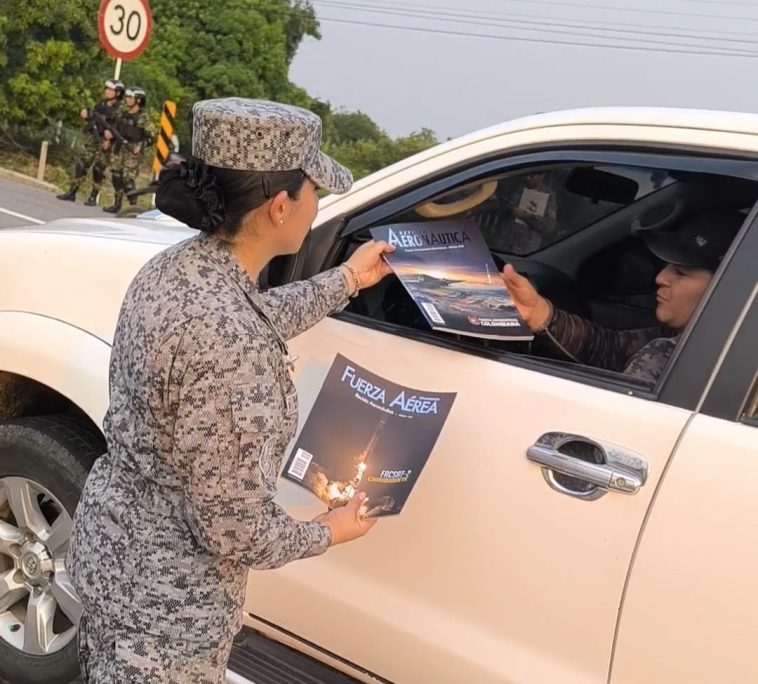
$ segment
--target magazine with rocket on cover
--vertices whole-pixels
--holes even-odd
[[[470,336],[503,340],[529,340],[534,337],[520,316],[496,267],[485,241],[476,225],[466,221],[447,220],[443,221],[392,224],[371,228],[373,239],[386,241],[397,249],[384,257],[417,305],[432,329]]]
[[[403,386],[377,375],[337,354],[306,421],[283,468],[283,477],[308,489],[332,509],[345,504],[358,492],[363,491],[367,497],[362,507],[365,517],[380,517],[400,514],[437,441],[457,393],[426,391]]]

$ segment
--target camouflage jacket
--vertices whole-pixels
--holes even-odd
[[[118,124],[118,130],[127,145],[130,152],[151,146],[156,141],[156,129],[150,118],[145,112],[139,111],[134,113],[124,110],[121,114]]]
[[[248,568],[266,569],[325,552],[331,541],[327,525],[295,520],[274,502],[277,479],[286,447],[295,434],[298,417],[297,393],[290,374],[285,342],[348,303],[347,283],[338,269],[262,293],[219,239],[203,234],[162,252],[143,267],[128,289],[117,324],[110,366],[110,403],[104,423],[108,449],[90,473],[75,517],[68,562],[74,583],[85,608],[151,634],[187,639],[227,638],[239,629]]]
[[[625,373],[641,379],[656,382],[662,373],[678,339],[664,326],[627,330],[607,329],[561,310],[555,310],[547,327],[534,337],[533,350],[538,355],[561,358],[582,364]]]
[[[106,100],[101,100],[92,107],[87,109],[87,118],[84,124],[85,132],[95,134],[98,138],[102,138],[105,132],[108,127],[116,127],[125,110],[120,102],[110,103]]]

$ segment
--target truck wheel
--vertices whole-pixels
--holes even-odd
[[[76,632],[81,611],[80,603],[64,566],[74,512],[89,471],[96,458],[105,452],[105,443],[98,431],[81,421],[64,415],[24,418],[0,422],[0,677],[16,684],[69,684],[79,676]]]

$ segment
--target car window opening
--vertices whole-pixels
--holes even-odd
[[[697,302],[701,283],[686,283],[693,269],[684,264],[670,264],[669,252],[651,248],[650,231],[667,236],[674,242],[692,217],[702,214],[731,230],[727,245],[736,231],[725,224],[742,222],[758,198],[758,181],[708,174],[593,163],[563,163],[519,169],[470,182],[429,198],[373,225],[457,220],[474,223],[482,233],[500,270],[509,262],[560,312],[573,317],[563,324],[571,327],[579,320],[594,344],[607,345],[602,353],[587,353],[582,343],[578,356],[548,335],[540,334],[531,342],[503,342],[432,332],[400,281],[393,275],[378,287],[361,293],[348,307],[348,312],[392,326],[397,332],[416,331],[474,350],[534,357],[550,360],[584,374],[596,367],[654,388],[680,335],[688,324],[689,305]],[[369,226],[352,235],[347,252],[369,237]],[[692,244],[712,238],[693,231]],[[656,356],[652,361],[646,357],[648,350]]]

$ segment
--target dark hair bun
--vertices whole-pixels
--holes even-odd
[[[206,232],[215,232],[225,225],[225,206],[224,195],[218,180],[209,166],[197,159],[190,159],[177,165],[171,166],[161,171],[155,199],[156,207],[162,212],[193,228]]]

